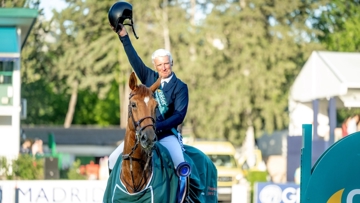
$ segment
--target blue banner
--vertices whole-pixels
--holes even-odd
[[[254,203],[300,203],[300,185],[293,183],[284,184],[280,184],[268,182],[264,183],[255,183],[254,190]]]

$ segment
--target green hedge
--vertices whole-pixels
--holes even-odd
[[[44,161],[42,160],[36,159],[30,155],[28,154],[20,154],[17,159],[10,162],[5,157],[1,157],[0,160],[0,171],[2,171],[2,174],[0,174],[0,179],[7,180],[40,180],[44,179]]]
[[[9,161],[6,157],[0,157],[0,180],[44,180],[44,157],[36,157],[36,158],[29,154],[20,154],[16,160]],[[81,175],[79,170],[80,164],[80,160],[76,160],[70,168],[65,170],[60,170],[60,179],[79,180],[85,180],[86,178],[85,176]]]

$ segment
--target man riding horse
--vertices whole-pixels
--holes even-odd
[[[119,38],[123,45],[124,49],[129,61],[133,68],[141,83],[149,87],[159,78],[161,78],[161,88],[155,94],[159,106],[156,110],[156,117],[155,128],[158,142],[166,148],[169,152],[177,174],[179,178],[179,196],[184,193],[183,189],[187,183],[188,177],[190,173],[190,165],[185,161],[183,153],[184,148],[182,142],[181,134],[177,132],[177,126],[183,122],[187,112],[189,99],[188,88],[186,84],[178,78],[172,70],[174,63],[171,53],[164,49],[157,49],[152,55],[152,62],[156,71],[146,66],[138,55],[133,46],[126,30],[122,23],[127,18],[132,19],[132,5],[125,2],[118,2],[113,5],[109,12],[109,18],[112,29],[118,34]],[[117,149],[109,156],[109,165],[110,171],[115,164],[118,157],[123,151],[124,147],[124,142],[117,147]]]

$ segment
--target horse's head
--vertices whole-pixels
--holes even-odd
[[[159,87],[160,83],[160,79],[153,84],[150,88],[148,88],[142,84],[138,85],[136,76],[133,71],[131,75],[130,74],[129,85],[131,92],[129,98],[129,104],[128,111],[129,117],[128,124],[129,130],[134,131],[136,136],[136,142],[139,142],[141,144],[142,148],[148,151],[150,151],[156,140],[155,127],[155,110],[157,103],[153,96],[153,92]]]

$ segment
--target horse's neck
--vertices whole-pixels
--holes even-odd
[[[134,188],[138,190],[143,189],[147,182],[151,174],[150,172],[151,166],[149,166],[146,170],[145,167],[147,160],[147,155],[142,152],[140,142],[134,151],[133,149],[136,143],[135,132],[129,131],[127,130],[124,141],[124,145],[123,158],[121,169],[121,179],[125,184],[126,187],[129,192],[139,192],[134,190]],[[126,159],[127,154],[130,156]]]

